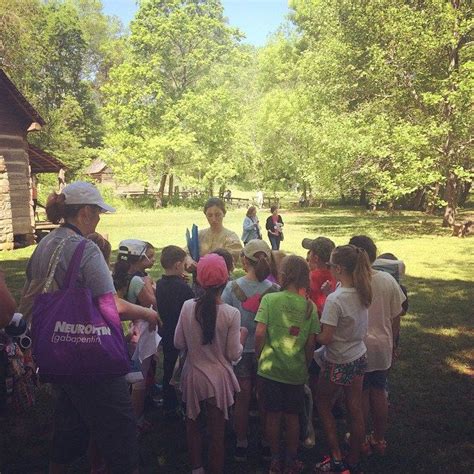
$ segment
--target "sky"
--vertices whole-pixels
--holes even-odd
[[[256,46],[261,46],[265,44],[268,35],[276,30],[284,20],[287,13],[289,13],[288,4],[288,0],[222,0],[224,7],[225,15],[228,19],[230,25],[237,27],[245,34],[246,38],[244,41]],[[114,15],[119,17],[126,27],[134,15],[137,9],[135,0],[102,0],[105,14]]]

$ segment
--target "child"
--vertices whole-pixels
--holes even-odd
[[[156,282],[156,294],[157,308],[163,322],[159,332],[162,337],[162,345],[164,358],[163,367],[163,408],[165,416],[172,416],[176,414],[177,402],[176,392],[170,383],[175,365],[179,355],[179,351],[174,346],[173,340],[176,327],[183,304],[185,301],[194,297],[193,291],[183,278],[184,264],[186,257],[186,252],[179,247],[172,245],[163,248],[161,255],[160,262],[165,271],[161,279]]]
[[[146,274],[146,270],[152,267],[155,262],[155,249],[150,243],[134,239],[123,240],[119,245],[119,250],[113,273],[114,284],[118,294],[126,301],[146,307],[156,307],[156,300],[152,280]],[[152,356],[142,361],[141,369],[144,380],[132,384],[132,402],[140,431],[146,431],[150,426],[144,418],[144,407],[146,392],[146,378],[151,365]],[[140,334],[138,322],[132,322],[131,351],[133,355]],[[161,319],[158,324],[161,325]]]
[[[286,255],[283,251],[277,250],[272,250],[271,254],[270,263],[270,274],[266,279],[272,283],[279,284],[279,269],[281,265],[282,260]]]
[[[86,238],[94,242],[99,248],[104,257],[105,261],[110,268],[111,245],[109,241],[99,233],[95,232],[86,236]]]
[[[234,268],[234,259],[231,253],[227,250],[223,248],[218,248],[211,252],[211,253],[216,254],[220,256],[224,259],[229,275],[233,272]]]
[[[321,317],[327,296],[327,294],[335,290],[336,286],[336,281],[332,275],[328,262],[329,262],[331,253],[334,249],[335,245],[333,241],[325,237],[318,237],[314,239],[303,239],[302,243],[302,247],[308,250],[307,262],[310,268],[310,297],[317,307],[319,319]],[[317,384],[320,371],[319,365],[312,359],[309,369],[309,384],[313,398],[313,406],[316,406],[316,398]]]
[[[335,247],[334,242],[325,237],[318,237],[315,239],[303,239],[302,246],[309,251],[308,262],[311,270],[310,277],[310,298],[316,305],[318,311],[318,315],[321,316],[327,294],[335,290],[336,285],[336,281],[332,275],[328,264],[331,253]],[[328,290],[323,290],[322,287],[328,287]]]
[[[241,319],[241,326],[246,327],[249,334],[243,352],[242,359],[234,368],[240,387],[240,391],[236,397],[236,402],[234,410],[234,426],[237,438],[236,448],[234,457],[236,461],[247,462],[247,454],[248,442],[247,437],[249,413],[249,407],[253,390],[256,384],[257,362],[255,355],[255,317],[262,295],[272,291],[277,291],[278,287],[266,280],[270,272],[270,264],[271,250],[268,244],[263,240],[255,239],[249,241],[244,247],[241,258],[243,268],[246,273],[243,277],[228,283],[222,295],[223,301],[239,310]],[[268,447],[262,443],[261,449],[263,457],[268,457]],[[264,427],[264,420],[263,411],[260,409],[260,414],[263,431]]]
[[[315,336],[319,331],[319,322],[314,304],[304,296],[309,286],[309,269],[305,259],[292,255],[284,258],[281,265],[281,292],[265,295],[262,300],[256,317],[257,325],[255,339],[255,349],[258,360],[258,373],[261,383],[261,394],[266,415],[266,438],[270,445],[272,459],[269,473],[281,473],[285,463],[284,472],[288,474],[300,472],[302,465],[297,459],[297,450],[299,439],[299,414],[304,402],[304,388],[308,375],[307,368],[314,352]],[[283,417],[286,428],[285,432],[286,458],[284,464],[280,454],[280,425]]]
[[[187,349],[188,353],[182,372],[180,385],[186,407],[186,432],[192,467],[194,474],[204,474],[202,459],[202,437],[199,427],[198,417],[202,409],[205,413],[210,440],[209,453],[209,472],[216,474],[222,472],[224,461],[224,431],[225,421],[228,417],[228,409],[234,402],[234,392],[239,391],[239,385],[232,368],[232,362],[238,360],[241,355],[247,332],[245,328],[240,328],[240,315],[237,309],[222,302],[221,295],[228,280],[228,272],[224,259],[216,254],[208,254],[200,259],[197,265],[197,280],[206,292],[195,300],[188,300],[183,305],[174,336],[174,345],[179,350]]]
[[[362,404],[362,390],[363,376],[367,365],[366,348],[364,341],[368,325],[368,308],[372,300],[370,263],[365,251],[352,245],[338,247],[332,252],[329,264],[335,279],[340,282],[340,286],[327,298],[321,319],[323,326],[322,331],[315,340],[326,347],[319,350],[321,354],[321,372],[318,382],[317,401],[319,414],[322,421],[331,453],[315,466],[315,472],[337,472],[352,473],[359,472],[359,458],[364,435]],[[342,385],[351,424],[350,451],[344,462],[337,438],[336,425],[332,410],[334,397]]]
[[[365,341],[367,348],[367,368],[364,376],[363,391],[365,424],[368,425],[369,411],[373,422],[374,431],[367,438],[362,448],[367,455],[373,452],[383,455],[386,449],[385,433],[388,425],[388,405],[387,390],[388,373],[392,363],[392,355],[398,335],[400,326],[400,316],[403,311],[403,304],[405,297],[399,285],[393,276],[385,271],[372,270],[372,287],[373,299],[368,311],[368,331]],[[367,254],[372,264],[376,259],[377,247],[370,237],[361,235],[352,237],[350,243],[363,249]]]

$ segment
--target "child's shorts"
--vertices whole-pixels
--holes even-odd
[[[322,370],[322,377],[337,385],[347,386],[351,385],[353,380],[356,376],[360,376],[364,375],[367,365],[367,357],[365,353],[363,356],[347,364],[334,364],[324,359],[325,364]]]
[[[378,371],[367,372],[364,374],[363,389],[366,390],[370,388],[374,388],[383,390],[387,390],[388,386],[388,370],[380,370]]]
[[[321,371],[321,369],[319,365],[317,364],[315,360],[311,360],[310,367],[309,365],[308,371],[309,375],[315,376],[319,376]]]
[[[298,414],[303,410],[304,404],[304,385],[297,385],[287,384],[275,381],[259,376],[261,383],[261,387],[260,394],[263,399],[263,403],[265,410],[272,412],[284,412],[290,414]]]
[[[251,378],[256,376],[258,367],[258,362],[254,351],[250,353],[243,353],[241,359],[238,364],[234,366],[234,371],[235,375],[239,378]]]

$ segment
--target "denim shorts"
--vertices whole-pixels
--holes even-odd
[[[324,360],[324,366],[322,370],[322,376],[327,380],[335,384],[345,386],[351,385],[353,380],[357,376],[364,375],[367,365],[367,357],[365,353],[363,356],[353,361],[346,364],[337,364]]]
[[[363,389],[366,390],[370,388],[374,388],[383,390],[387,390],[388,386],[388,376],[389,370],[381,370],[377,371],[373,371],[364,373]]]

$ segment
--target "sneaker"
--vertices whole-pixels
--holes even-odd
[[[234,454],[234,460],[238,462],[247,462],[247,454],[248,448],[242,447],[236,447]]]
[[[360,452],[360,455],[365,458],[371,456],[373,453],[373,451],[370,443],[368,439],[370,438],[366,437],[366,439],[362,444]]]
[[[262,444],[260,444],[259,447],[259,453],[262,460],[267,462],[271,461],[271,453],[270,448],[269,446],[265,446]]]
[[[361,447],[360,451],[360,455],[364,458],[366,458],[373,454],[372,448],[369,440],[369,436],[366,436],[366,438],[362,444]],[[344,455],[347,455],[350,451],[350,433],[346,433],[345,436],[344,440],[341,446]]]
[[[269,474],[282,474],[283,472],[280,460],[272,460],[270,466],[268,473]]]
[[[383,440],[378,441],[374,439],[373,434],[370,434],[367,438],[367,444],[369,444],[371,452],[372,453],[383,456],[385,453],[387,447],[387,443],[385,439]]]
[[[312,433],[303,440],[302,444],[304,448],[308,449],[312,449],[315,445],[315,434],[313,430],[313,433]]]
[[[350,472],[343,460],[335,460],[330,456],[325,456],[322,461],[316,464],[313,471],[315,473],[337,473],[350,474]]]
[[[296,458],[290,465],[285,467],[284,471],[284,474],[298,474],[304,471],[304,463]]]

